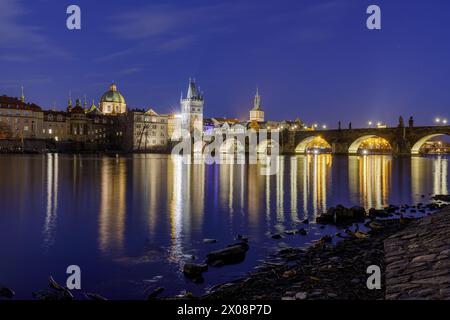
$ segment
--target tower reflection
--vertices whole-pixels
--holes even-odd
[[[202,229],[203,223],[205,192],[205,164],[184,164],[182,156],[177,155],[173,155],[169,158],[168,171],[168,179],[171,183],[168,183],[168,195],[169,221],[171,236],[171,243],[169,251],[169,259],[174,262],[181,263],[183,256],[183,242],[190,243],[193,229]]]
[[[43,239],[43,248],[48,249],[54,244],[55,238],[55,232],[57,219],[58,201],[58,185],[59,163],[59,159],[58,154],[46,154],[46,184],[47,188],[46,209],[46,214],[44,226],[43,231],[44,238]]]
[[[388,205],[388,198],[392,175],[392,159],[390,156],[376,155],[372,155],[368,156],[349,156],[349,183],[350,193],[357,197],[355,203],[361,203],[366,209],[373,208],[382,208]]]
[[[411,157],[411,188],[413,198],[415,202],[423,201],[421,196],[426,194],[428,190],[432,190],[432,194],[448,194],[448,169],[449,161],[448,157],[442,156],[438,156],[434,157]]]
[[[100,165],[101,180],[100,193],[99,235],[99,249],[103,254],[119,253],[123,252],[125,227],[126,201],[126,164],[125,160],[113,160],[109,158],[102,158]]]

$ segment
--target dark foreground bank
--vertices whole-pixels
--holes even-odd
[[[415,238],[421,225],[416,219],[405,218],[401,217],[385,220],[374,219],[368,223],[370,229],[367,233],[361,232],[348,232],[343,240],[333,244],[330,237],[324,237],[308,250],[290,249],[281,250],[273,259],[274,262],[268,262],[247,278],[233,283],[224,284],[213,289],[211,293],[201,298],[207,300],[318,300],[322,299],[369,300],[380,300],[386,298],[386,273],[385,240],[400,233],[406,240]],[[367,282],[370,275],[367,271],[368,267],[375,265],[381,268],[381,289],[368,289]],[[442,216],[450,216],[450,209],[447,207],[435,215]],[[409,286],[408,280],[403,277],[403,285]],[[446,247],[450,254],[450,245],[440,243]],[[433,270],[429,270],[429,277],[433,277]],[[422,264],[419,272],[427,267]],[[428,256],[429,261],[436,257]],[[422,256],[427,254],[421,251]]]

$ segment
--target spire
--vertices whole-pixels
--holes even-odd
[[[257,86],[256,91],[256,93],[254,99],[254,109],[256,110],[260,110],[261,108],[261,98],[259,94],[259,89]]]
[[[20,100],[23,104],[25,102],[24,89],[23,84],[21,87],[21,95]]]
[[[72,100],[71,89],[69,92],[68,107],[71,108],[72,106]]]
[[[77,107],[81,106],[81,102],[79,96],[76,100],[76,105]]]
[[[114,81],[113,81],[111,85],[110,86],[110,91],[114,91],[113,92],[117,91],[117,87]]]
[[[190,77],[189,81],[189,85],[187,95],[187,99],[194,99],[198,97],[197,88],[196,89],[195,79],[192,80]]]
[[[84,95],[84,105],[83,105],[85,109],[87,106],[86,95]]]

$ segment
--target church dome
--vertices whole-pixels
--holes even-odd
[[[100,100],[100,102],[108,102],[121,103],[125,104],[125,99],[117,89],[116,85],[113,83],[112,83],[108,91],[103,94]]]

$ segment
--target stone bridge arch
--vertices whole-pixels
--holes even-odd
[[[384,136],[375,134],[366,134],[359,137],[352,141],[351,142],[348,148],[348,154],[357,154],[360,147],[363,142],[368,139],[373,138],[381,138],[386,140],[389,144],[392,150],[393,148],[393,141],[390,139]]]
[[[412,155],[416,155],[420,154],[420,150],[423,145],[428,141],[433,138],[441,136],[449,135],[448,131],[447,133],[436,133],[427,135],[419,139],[415,142],[411,148],[411,153]]]
[[[326,139],[325,139],[320,135],[312,135],[307,137],[302,140],[296,145],[295,150],[294,150],[296,154],[305,154],[310,143],[319,138],[324,140],[330,147],[331,149],[331,143]]]

